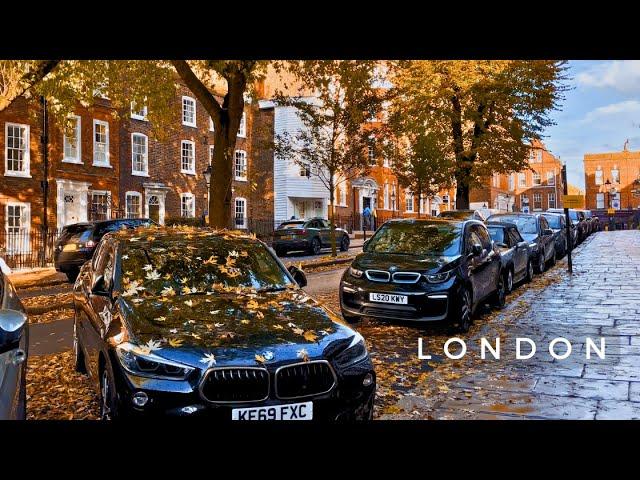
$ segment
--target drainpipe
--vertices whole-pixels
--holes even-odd
[[[42,112],[42,131],[41,142],[43,154],[43,169],[44,178],[41,184],[43,192],[43,211],[42,232],[43,236],[42,253],[42,267],[46,266],[48,230],[48,192],[49,188],[48,179],[48,128],[47,105],[46,97],[41,96]]]

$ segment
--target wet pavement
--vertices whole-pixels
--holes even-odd
[[[511,299],[507,307],[467,335],[468,354],[447,372],[458,370],[462,375],[454,381],[448,382],[446,391],[425,397],[423,389],[415,388],[397,402],[391,413],[381,418],[490,419],[640,419],[640,288],[637,283],[640,273],[640,231],[616,231],[593,234],[575,253],[573,277],[567,274],[565,260],[546,274],[548,283],[544,288],[528,287],[517,299]],[[521,361],[515,358],[515,337],[528,337],[536,343],[537,351],[533,358]],[[494,360],[488,352],[485,362],[479,358],[479,339],[484,336],[493,346],[496,335],[501,338],[501,360]],[[565,360],[554,359],[549,352],[549,343],[559,336],[571,341],[572,352]],[[591,348],[591,359],[586,358],[586,337],[591,337],[599,348],[601,336],[605,339],[605,359],[599,358]],[[559,355],[565,354],[566,346],[558,343],[555,352]],[[440,369],[436,368],[430,381],[437,381]],[[529,353],[529,346],[525,345],[522,353]],[[456,363],[446,358],[445,364]]]

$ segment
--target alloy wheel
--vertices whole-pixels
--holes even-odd
[[[506,285],[507,289],[507,292],[511,292],[513,288],[513,274],[511,269],[509,269],[507,273],[507,281]]]
[[[505,280],[503,275],[499,275],[496,294],[495,297],[495,303],[496,307],[501,308],[505,306],[506,300],[506,287]]]
[[[460,332],[466,333],[470,329],[471,323],[471,304],[470,295],[468,289],[464,288],[462,293],[458,324]]]
[[[540,274],[544,272],[545,270],[545,255],[544,251],[541,251],[538,257],[538,270]]]
[[[343,237],[341,244],[341,250],[343,251],[347,251],[349,248],[349,241],[348,237]]]
[[[317,238],[314,238],[312,241],[312,250],[314,255],[316,255],[320,253],[321,247],[319,242]]]

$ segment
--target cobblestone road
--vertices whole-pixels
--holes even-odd
[[[566,274],[566,260],[548,274],[548,284],[543,289],[529,288],[489,321],[483,324],[466,339],[468,352],[462,361],[444,360],[451,368],[435,370],[430,381],[436,380],[440,372],[453,378],[437,395],[425,396],[419,387],[398,400],[393,412],[381,418],[396,418],[479,419],[483,418],[594,419],[640,419],[640,413],[640,268],[640,231],[616,231],[596,233],[580,248],[574,259],[574,275]],[[493,345],[495,336],[501,336],[502,359],[479,361],[479,338],[486,337]],[[528,337],[536,342],[537,352],[531,360],[516,360],[515,355],[515,337]],[[554,359],[549,352],[549,342],[555,337],[564,337],[572,343],[572,354],[565,360]],[[587,337],[593,338],[599,346],[599,337],[605,337],[606,353],[604,361],[594,354],[587,360],[585,342]],[[565,353],[565,345],[557,345],[557,354]],[[522,352],[527,353],[530,349],[525,345]]]

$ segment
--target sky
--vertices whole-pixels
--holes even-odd
[[[552,112],[551,116],[557,125],[547,128],[542,139],[549,150],[567,164],[568,182],[584,190],[583,154],[588,153],[598,153],[622,150],[625,140],[629,140],[629,150],[640,150],[640,61],[569,61],[568,66],[568,86],[572,89],[567,92],[559,110]]]

